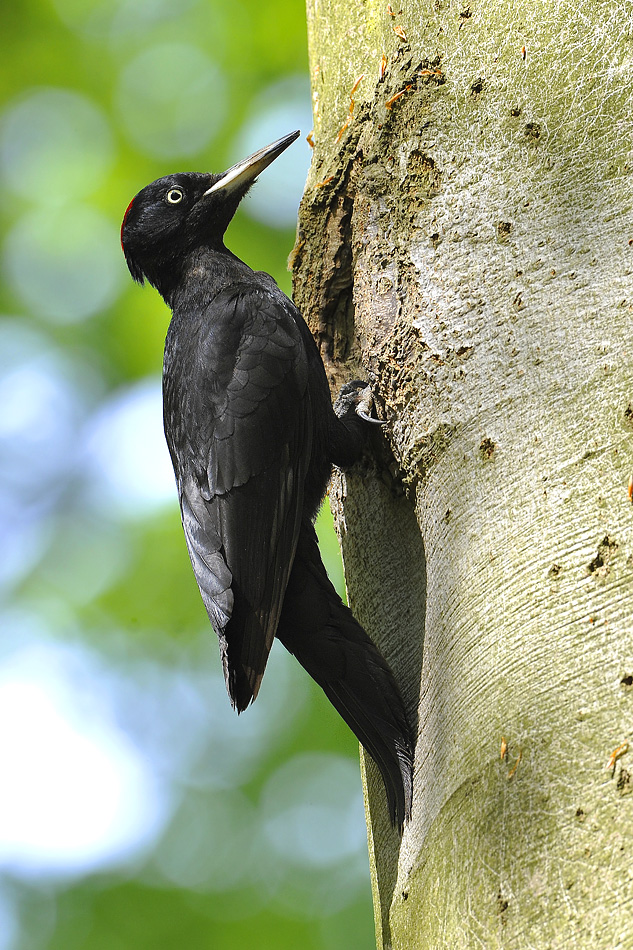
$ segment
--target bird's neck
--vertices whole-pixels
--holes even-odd
[[[172,287],[166,288],[166,292],[159,288],[162,295],[174,312],[182,301],[195,298],[199,306],[203,306],[225,288],[234,283],[252,280],[253,270],[223,245],[221,248],[201,247],[190,253],[185,261],[178,279]]]

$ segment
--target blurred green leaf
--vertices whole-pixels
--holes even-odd
[[[108,665],[99,689],[121,679],[112,696],[113,717],[127,715],[138,732],[170,736],[168,718],[186,710],[192,733],[179,739],[200,744],[201,761],[170,784],[174,816],[205,789],[204,732],[219,708],[228,712],[232,725],[226,737],[212,733],[218,748],[256,735],[275,696],[288,696],[288,717],[239,790],[258,828],[260,800],[272,776],[300,753],[347,756],[357,768],[357,742],[320,691],[294,661],[282,662],[276,644],[257,705],[237,720],[230,711],[219,673],[217,646],[191,572],[175,501],[134,517],[119,512],[86,474],[87,435],[93,415],[112,395],[160,374],[168,311],[154,290],[131,283],[116,237],[125,208],[135,193],[152,179],[176,170],[221,170],[234,161],[250,127],[272,121],[275,137],[296,128],[297,108],[305,108],[303,135],[293,148],[302,177],[310,155],[304,138],[311,125],[304,7],[290,0],[241,0],[233,4],[197,0],[26,0],[3,9],[2,110],[0,117],[0,171],[4,187],[0,306],[6,314],[1,383],[12,397],[16,415],[4,424],[0,481],[3,545],[10,558],[0,572],[5,652],[42,637],[96,651]],[[252,858],[258,874],[221,892],[167,884],[157,870],[156,853],[137,854],[127,868],[71,877],[31,879],[0,871],[0,950],[144,950],[256,948],[260,950],[360,950],[374,945],[366,851],[358,851],[353,864],[311,870],[315,893],[341,873],[351,896],[343,908],[312,907],[299,874],[291,889],[264,834]],[[244,203],[228,231],[227,244],[254,268],[271,272],[285,292],[291,292],[286,262],[294,241],[294,224],[269,226]],[[199,75],[191,87],[172,68],[159,88],[143,89],[143,61],[166,47],[194,50]],[[111,242],[103,262],[112,269],[97,312],[91,302],[99,299],[82,263],[87,239],[81,228],[94,219]],[[63,443],[51,426],[65,405],[32,384],[43,365],[44,356],[66,372],[74,405],[67,409]],[[340,592],[344,587],[338,546],[326,504],[317,525],[327,569]],[[77,267],[60,287],[62,252],[75,241]],[[173,673],[164,707],[150,691]],[[76,280],[88,302],[82,310],[70,285]],[[212,794],[234,800],[237,790],[217,787]],[[95,683],[84,683],[81,701],[98,692]],[[193,736],[196,708],[202,733]],[[38,332],[18,340],[20,328]],[[191,692],[182,680],[191,668]]]

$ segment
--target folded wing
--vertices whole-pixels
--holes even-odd
[[[305,349],[290,306],[281,294],[277,297],[250,287],[233,287],[211,301],[193,346],[186,353],[166,353],[164,378],[165,428],[179,487],[183,526],[193,568],[209,616],[219,638],[227,688],[233,705],[240,711],[256,696],[277,626],[299,534],[305,475],[310,457],[312,434]]]

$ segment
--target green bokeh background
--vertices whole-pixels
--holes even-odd
[[[175,500],[115,512],[85,462],[96,428],[89,423],[116,397],[158,380],[168,313],[156,292],[132,284],[117,246],[119,222],[131,197],[148,181],[176,170],[220,170],[237,160],[249,126],[268,114],[272,134],[253,149],[293,129],[295,112],[284,116],[284,102],[303,102],[309,123],[305,13],[302,4],[288,0],[137,0],[25,0],[3,5],[0,132],[2,136],[3,228],[0,340],[0,390],[6,396],[0,428],[0,500],[2,662],[27,641],[91,656],[111,676],[114,708],[133,692],[136,719],[172,723],[179,711],[172,696],[161,702],[160,677],[174,671],[209,671],[209,705],[229,704],[219,681],[218,651],[191,574]],[[224,745],[238,744],[268,701],[261,750],[240,779],[218,784],[212,777],[216,761],[199,756],[193,772],[161,780],[172,789],[162,830],[126,858],[70,874],[33,860],[27,874],[20,869],[20,854],[9,860],[0,845],[0,950],[121,950],[265,948],[359,950],[373,946],[373,926],[366,850],[357,833],[363,822],[357,742],[317,688],[293,662],[280,657],[269,667],[258,703],[231,726]],[[63,279],[64,265],[76,239],[77,278],[99,283],[85,268],[77,208],[87,229],[104,232],[103,269],[112,272],[102,300],[69,318],[63,305],[37,305],[47,280]],[[272,224],[240,210],[226,239],[231,249],[255,268],[268,271],[290,293],[286,261],[295,237],[291,221]],[[94,139],[73,152],[51,149],[57,122],[53,97],[52,130],[41,132],[42,110],[31,121],[23,103],[44,102],[50,89],[76,94],[98,115]],[[53,389],[43,411],[17,388],[12,370],[29,362],[32,373],[51,366],[68,387],[64,412],[75,421],[63,437],[56,434],[58,393]],[[340,801],[337,788],[284,786],[285,767],[307,756],[328,775],[347,763],[355,772],[355,789]],[[283,787],[290,811],[296,794],[309,803],[307,845],[296,828],[284,848],[276,847],[276,826],[262,800]],[[166,75],[147,73],[147,86],[136,90],[136,105],[151,118],[149,133],[128,111],[126,91],[143,70],[143,54],[160,46],[167,53]],[[338,549],[327,508],[319,522],[322,547],[332,578],[343,589]],[[331,850],[310,861],[310,842],[327,841],[333,814],[340,828],[355,829],[346,853]],[[19,790],[27,777],[5,760],[1,784]],[[43,772],[40,788],[28,790],[32,808],[46,811],[47,781]],[[180,76],[167,54],[177,47],[176,65],[203,63],[201,76]],[[177,882],[163,871],[177,852],[184,871]],[[309,159],[304,128],[296,148],[304,167]],[[196,694],[203,729],[207,695],[203,683]],[[231,815],[238,833],[225,832],[221,816]],[[147,686],[147,669],[155,671],[153,692]],[[180,740],[168,735],[162,755]],[[57,448],[64,459],[49,471]],[[260,833],[263,821],[273,821],[266,836]],[[324,793],[330,810],[317,810]],[[105,690],[103,675],[93,692]],[[14,150],[14,137],[28,144]],[[54,275],[39,281],[47,266]],[[47,431],[30,440],[39,425]]]

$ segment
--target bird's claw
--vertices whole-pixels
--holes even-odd
[[[359,398],[355,406],[355,411],[358,416],[365,421],[375,425],[384,426],[384,422],[370,415],[374,405],[374,401],[372,391],[370,386],[366,386],[359,394]]]
[[[370,416],[366,413],[362,411],[357,409],[356,413],[360,418],[369,423],[383,427],[386,423],[384,421]]]
[[[384,422],[371,416],[374,403],[371,387],[363,381],[356,380],[345,384],[341,388],[335,406],[336,413],[340,418],[352,412],[364,421],[376,425],[383,426]]]

